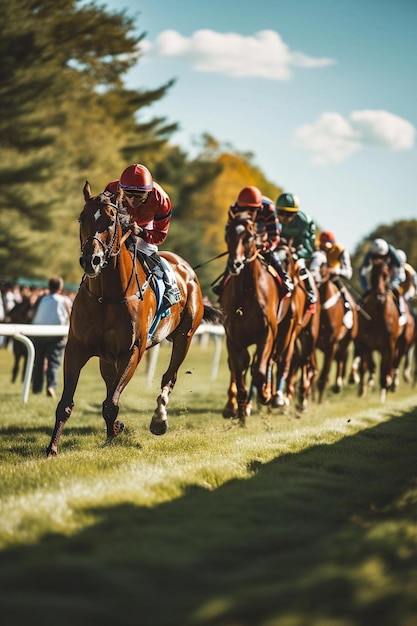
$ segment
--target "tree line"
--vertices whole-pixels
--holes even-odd
[[[237,191],[247,184],[255,184],[274,201],[282,190],[278,185],[268,180],[254,162],[253,153],[243,153],[207,134],[201,136],[197,156],[192,158],[171,140],[178,127],[177,122],[159,117],[147,118],[144,113],[176,86],[174,79],[154,89],[127,89],[123,79],[130,68],[140,63],[145,32],[137,34],[137,19],[122,11],[111,12],[93,2],[87,4],[78,0],[0,0],[2,15],[0,27],[0,264],[2,277],[13,278],[23,275],[30,278],[43,278],[51,272],[62,274],[67,282],[78,283],[82,275],[78,263],[78,216],[82,207],[82,186],[88,178],[94,193],[98,193],[131,162],[145,163],[172,198],[174,215],[165,247],[183,256],[194,266],[201,265],[198,272],[204,293],[209,293],[210,284],[224,267],[224,259],[207,265],[207,260],[225,251],[224,230],[228,206],[235,200]],[[408,252],[410,263],[417,264],[417,219],[380,227],[368,237],[381,236]],[[353,257],[353,263],[363,252],[360,244]]]

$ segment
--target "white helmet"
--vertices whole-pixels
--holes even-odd
[[[408,263],[407,262],[407,256],[405,252],[401,249],[397,249],[397,254],[400,259],[402,264]]]
[[[372,243],[370,251],[371,255],[381,256],[385,256],[389,253],[389,248],[388,244],[385,240],[381,238],[376,238]]]

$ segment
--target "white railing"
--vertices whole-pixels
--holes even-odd
[[[9,336],[23,343],[27,347],[28,354],[23,384],[23,390],[22,397],[23,403],[27,403],[28,399],[32,376],[35,356],[35,346],[29,337],[42,336],[67,336],[70,326],[49,325],[0,323],[0,336]],[[215,341],[215,348],[211,373],[211,379],[217,378],[219,364],[221,355],[222,341],[224,333],[224,327],[219,325],[201,323],[194,335],[201,335],[201,341],[212,336]],[[148,362],[147,377],[148,385],[151,384],[155,370],[158,358],[160,345],[159,344],[150,349],[150,358]]]

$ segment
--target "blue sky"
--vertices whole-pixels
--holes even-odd
[[[126,9],[129,14],[137,17],[137,31],[146,33],[141,62],[125,77],[128,87],[151,89],[175,77],[177,83],[162,100],[150,108],[141,119],[160,115],[180,124],[180,131],[173,135],[172,142],[180,144],[192,157],[196,140],[205,132],[243,152],[252,152],[256,163],[269,179],[300,198],[300,208],[312,216],[320,228],[331,230],[351,250],[379,224],[417,218],[417,152],[416,147],[417,109],[417,0],[218,0],[105,0],[104,5],[110,10]],[[225,198],[225,217],[229,203],[235,199]]]

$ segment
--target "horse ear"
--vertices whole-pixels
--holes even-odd
[[[92,197],[91,191],[91,188],[89,183],[86,179],[83,189],[83,194],[86,202],[88,200]]]
[[[234,212],[229,208],[228,215],[228,217],[229,221],[233,220],[235,216]]]

